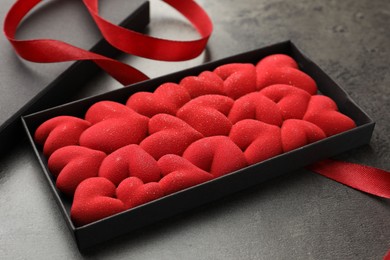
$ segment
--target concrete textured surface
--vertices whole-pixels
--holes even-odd
[[[297,171],[161,222],[93,248],[84,254],[79,252],[63,219],[29,145],[23,140],[0,159],[0,259],[263,259],[381,259],[390,248],[390,202],[365,194],[304,170]],[[174,63],[156,62],[128,56],[125,61],[134,65],[153,77],[195,65],[290,39],[344,88],[352,97],[377,123],[371,144],[341,155],[337,158],[390,170],[390,126],[389,122],[390,98],[390,0],[349,0],[341,1],[299,0],[295,1],[279,0],[223,0],[212,1],[200,0],[199,2],[210,15],[214,23],[214,31],[206,53],[191,61]],[[18,109],[17,101],[30,98],[62,72],[69,64],[46,65],[29,63],[18,58],[2,36],[0,42],[0,100],[2,120]],[[73,1],[51,1],[28,19],[19,32],[19,38],[42,37],[61,38],[88,49],[99,36],[79,2]],[[188,23],[160,1],[152,1],[151,22],[147,31],[152,35],[177,39],[192,39],[198,36]],[[102,1],[102,14],[117,23],[127,15],[126,8],[131,8],[131,1]],[[118,83],[104,75],[90,83],[95,88],[78,94],[85,95],[119,87]],[[4,0],[0,8],[0,17],[2,21],[13,0]],[[60,19],[70,19],[67,23]]]

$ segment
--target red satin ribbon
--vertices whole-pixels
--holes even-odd
[[[127,53],[151,59],[169,61],[176,61],[192,59],[198,56],[203,51],[212,32],[212,22],[205,11],[193,1],[189,0],[162,0],[173,7],[186,17],[197,30],[201,36],[200,40],[188,41],[179,41],[165,40],[148,36],[143,34],[120,27],[109,22],[98,15],[98,0],[83,0],[84,3],[100,30],[104,38],[113,46]]]
[[[383,260],[390,260],[390,250],[389,250],[384,257]]]
[[[212,32],[212,23],[206,12],[192,0],[163,0],[168,4],[175,8],[187,18],[198,31],[202,38],[192,41],[177,41],[167,40],[151,37],[113,24],[98,15],[98,0],[82,0],[104,37],[111,45],[127,53],[157,60],[176,61],[193,58],[197,56],[203,51]],[[12,7],[5,18],[4,27],[4,33],[19,55],[27,60],[35,62],[58,62],[78,60],[92,60],[113,77],[125,85],[148,79],[146,75],[131,66],[101,55],[84,50],[61,41],[47,39],[25,40],[18,40],[14,38],[18,26],[26,14],[42,0],[19,0]],[[390,198],[390,173],[386,171],[367,166],[330,160],[324,160],[308,167],[312,171],[351,187],[381,197]]]
[[[206,12],[192,0],[165,0],[165,2],[175,8],[180,12],[188,19],[201,35],[200,40],[188,41],[178,41],[166,40],[152,37],[112,24],[98,15],[98,0],[83,0],[83,1],[106,40],[115,47],[127,53],[151,59],[173,61],[185,60],[193,58],[197,56],[203,51],[212,32],[212,23]],[[48,39],[24,40],[15,40],[16,31],[20,23],[27,13],[42,0],[19,0],[12,7],[6,16],[4,23],[4,32],[7,38],[13,46],[16,52],[23,58],[30,61],[43,63],[82,60],[92,60],[104,70],[124,85],[126,85],[148,79],[148,77],[140,71],[128,65],[104,56],[82,49],[61,41]]]
[[[316,163],[307,167],[310,170],[333,180],[361,191],[384,198],[390,199],[390,172],[380,169],[363,165],[346,162],[331,160],[327,159]]]

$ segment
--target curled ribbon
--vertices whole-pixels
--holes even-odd
[[[167,61],[178,61],[191,59],[197,57],[203,51],[212,32],[212,22],[204,10],[192,0],[164,0],[162,1],[172,6],[188,19],[197,30],[201,36],[200,40],[188,41],[175,41],[156,38],[121,27],[111,23],[99,16],[98,9],[97,0],[82,0],[101,32],[103,36],[110,44],[123,52],[151,59]]]
[[[192,0],[162,0],[176,9],[186,17],[197,30],[201,37],[200,39],[191,41],[175,41],[156,38],[139,33],[113,24],[101,17],[98,11],[98,0],[83,0],[84,3],[105,39],[113,46],[127,53],[156,60],[175,61],[190,59],[199,55],[204,49],[213,29],[212,23],[206,12]],[[126,85],[148,79],[148,77],[140,71],[128,65],[107,57],[82,49],[61,41],[49,39],[19,40],[14,39],[18,25],[31,9],[37,5],[42,0],[18,0],[12,7],[6,16],[4,24],[4,33],[18,54],[26,60],[43,63],[82,60],[91,60],[124,85]],[[330,160],[324,160],[308,167],[309,170],[361,191],[385,198],[390,199],[390,173],[381,169],[355,164]]]
[[[84,3],[105,39],[113,46],[127,53],[156,60],[177,61],[191,59],[197,56],[203,51],[212,32],[213,27],[211,20],[205,11],[192,0],[165,0],[165,2],[175,8],[186,17],[201,35],[200,39],[192,41],[175,41],[156,38],[139,33],[113,24],[98,15],[98,0],[83,0]],[[110,58],[82,49],[61,41],[49,39],[21,40],[15,39],[15,34],[20,23],[30,10],[36,6],[42,0],[18,0],[11,8],[7,14],[4,23],[4,33],[18,54],[23,58],[30,61],[43,63],[73,61],[78,60],[92,60],[114,78],[124,85],[126,85],[148,79],[146,75],[140,71],[126,64]]]

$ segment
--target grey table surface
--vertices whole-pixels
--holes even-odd
[[[265,259],[382,259],[390,245],[390,202],[352,189],[305,170],[299,170],[204,206],[155,224],[96,247],[83,255],[79,252],[54,200],[47,183],[27,141],[22,136],[11,150],[0,158],[0,259]],[[390,98],[390,1],[386,0],[311,0],[268,0],[214,1],[198,0],[214,21],[214,32],[209,42],[207,51],[197,58],[189,61],[172,63],[152,61],[134,57],[125,57],[124,61],[134,65],[153,77],[289,39],[296,44],[342,86],[352,97],[377,123],[371,144],[340,155],[336,158],[390,170],[390,126],[389,122]],[[18,39],[49,37],[64,40],[88,49],[100,36],[79,0],[49,1],[30,15],[18,32]],[[22,60],[15,55],[3,35],[0,39],[0,102],[2,119],[17,111],[21,101],[30,99],[71,64],[36,64]],[[197,38],[197,34],[183,18],[160,1],[151,1],[151,22],[147,30],[151,35],[184,40]],[[113,1],[101,1],[101,14],[114,22],[120,22],[134,6],[134,1],[117,0]],[[77,96],[85,96],[121,87],[118,83],[103,74],[92,81]],[[1,21],[14,0],[3,0],[0,9]]]

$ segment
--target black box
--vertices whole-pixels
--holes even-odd
[[[0,153],[7,152],[10,147],[23,135],[23,128],[20,122],[20,116],[28,114],[61,104],[65,102],[69,102],[74,95],[78,91],[83,88],[86,82],[90,81],[95,76],[102,72],[101,68],[91,61],[76,61],[52,82],[48,85],[43,87],[36,95],[31,97],[25,104],[19,100],[12,100],[20,106],[18,110],[4,121],[0,121],[0,143],[2,144],[0,148]],[[145,1],[139,4],[135,10],[119,24],[120,26],[141,32],[150,23],[149,6],[149,2]],[[120,55],[124,53],[112,46],[104,39],[100,39],[89,51],[116,59]],[[12,89],[3,89],[3,91],[16,91]],[[8,113],[7,110],[2,113]]]
[[[66,104],[40,112],[22,117],[23,124],[55,197],[80,250],[104,241],[129,232],[133,230],[179,213],[218,199],[224,196],[303,167],[322,159],[327,158],[365,144],[369,143],[375,124],[350,98],[340,87],[315,64],[310,60],[290,41],[286,41],[263,48],[223,59],[129,86],[125,88]],[[255,63],[265,56],[280,53],[289,55],[297,61],[301,70],[308,74],[317,82],[318,88],[321,93],[330,97],[337,103],[340,111],[354,120],[357,125],[354,129],[344,132],[280,155],[202,184],[197,185],[126,211],[81,227],[75,227],[70,218],[70,210],[71,202],[60,194],[55,185],[55,181],[47,167],[47,161],[39,147],[33,142],[33,135],[36,128],[45,121],[53,117],[61,115],[68,115],[83,117],[87,109],[96,102],[103,100],[111,100],[124,103],[130,95],[138,91],[152,91],[164,82],[178,82],[186,76],[197,75],[204,70],[212,70],[222,64],[238,62],[243,63]]]

